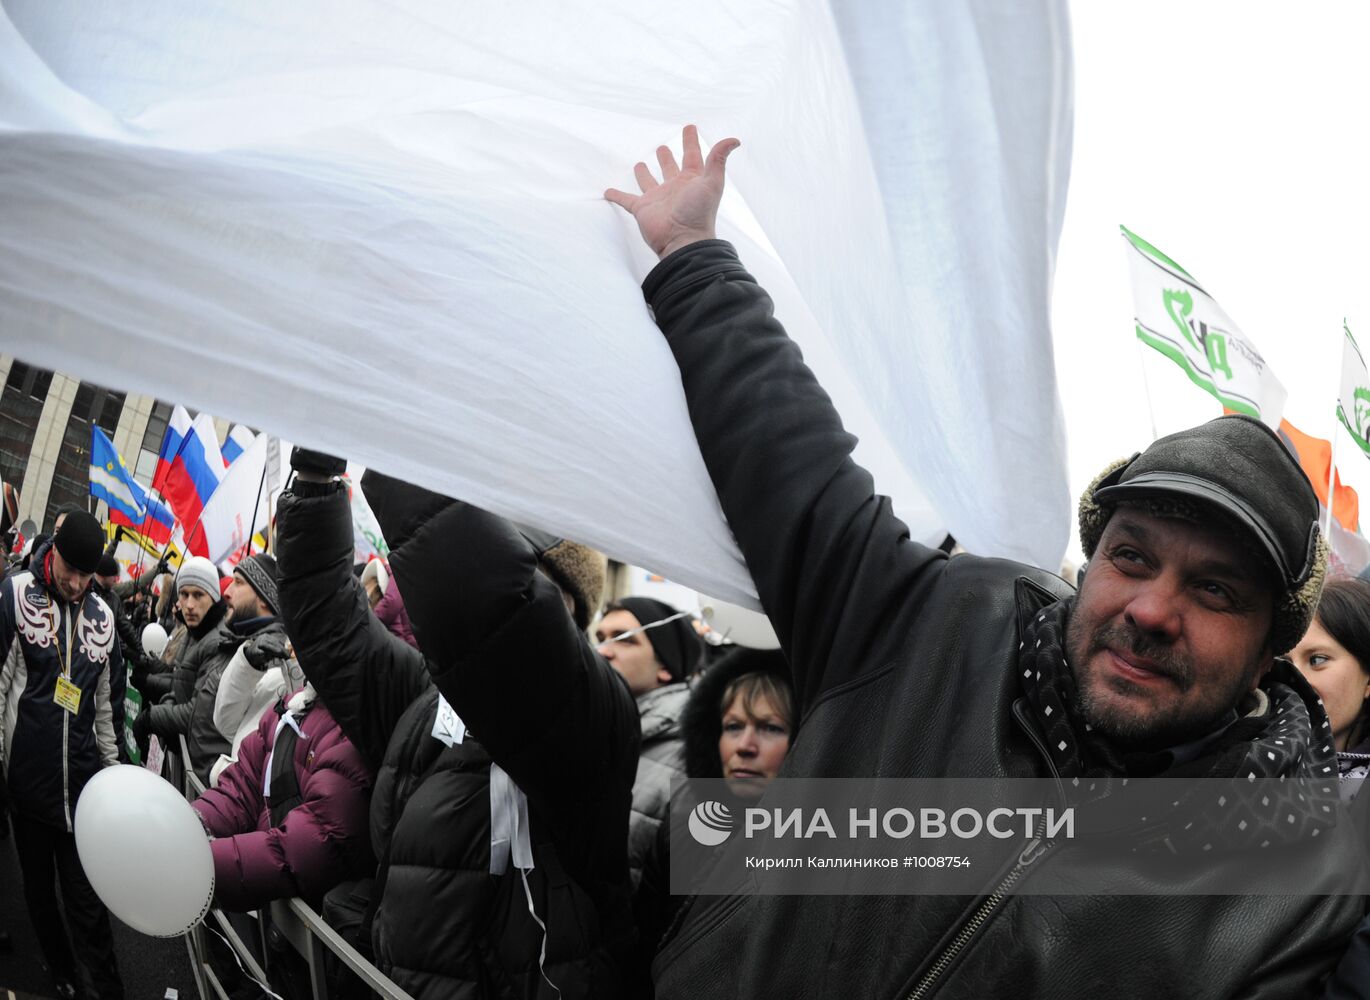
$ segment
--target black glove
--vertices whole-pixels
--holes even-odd
[[[296,471],[313,473],[328,477],[342,475],[346,470],[346,461],[325,453],[294,446],[291,455],[291,465]]]
[[[156,567],[155,576],[160,576],[170,572],[170,567],[168,557],[164,555],[159,560]]]
[[[132,725],[132,730],[136,741],[141,745],[145,745],[151,733],[151,706],[145,705],[135,719]]]
[[[285,640],[281,636],[270,635],[248,641],[243,648],[244,656],[249,665],[260,672],[266,670],[272,663],[287,659],[288,654]]]
[[[129,684],[141,693],[144,689],[149,675],[149,671],[146,657],[130,657],[131,667],[129,673]]]

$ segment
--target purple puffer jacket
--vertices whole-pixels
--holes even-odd
[[[298,896],[317,909],[324,894],[341,881],[369,876],[376,866],[369,837],[369,801],[374,777],[327,709],[316,700],[299,721],[303,736],[295,742],[294,765],[302,801],[275,828],[270,825],[270,806],[263,796],[263,781],[280,717],[274,709],[264,713],[257,729],[246,737],[240,746],[238,759],[222,773],[217,787],[208,790],[192,804],[211,835],[218,905],[229,911],[249,911],[276,899]]]
[[[374,612],[389,631],[413,647],[419,648],[395,578],[392,573],[389,579],[384,595],[374,608]]]

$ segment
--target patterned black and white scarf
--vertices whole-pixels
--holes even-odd
[[[1229,779],[1235,788],[1257,787],[1258,779],[1280,778],[1281,791],[1247,803],[1247,795],[1221,796],[1212,803],[1187,803],[1183,825],[1176,823],[1166,836],[1168,849],[1199,848],[1217,838],[1229,846],[1264,846],[1261,841],[1272,836],[1289,843],[1334,825],[1328,806],[1337,800],[1337,763],[1328,719],[1299,692],[1306,684],[1284,661],[1278,661],[1258,695],[1256,709],[1227,727],[1191,766],[1184,768],[1185,777]],[[1018,656],[1020,686],[1032,708],[1054,766],[1080,802],[1103,799],[1125,785],[1129,775],[1175,775],[1156,763],[1168,759],[1166,754],[1126,754],[1090,726],[1081,713],[1076,678],[1066,656],[1065,635],[1073,600],[1054,603],[1038,612],[1024,630]],[[1283,791],[1283,778],[1307,779],[1288,783],[1288,792]],[[1234,820],[1236,805],[1243,807],[1242,818]]]
[[[1066,779],[1108,779],[1125,776],[1126,770],[1122,754],[1100,734],[1094,731],[1080,713],[1078,687],[1065,653],[1065,637],[1071,601],[1060,601],[1040,611],[1025,629],[1019,652],[1020,686],[1033,708],[1048,751],[1058,772]]]

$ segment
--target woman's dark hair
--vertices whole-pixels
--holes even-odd
[[[1359,579],[1336,579],[1327,583],[1323,590],[1315,616],[1326,631],[1357,660],[1363,670],[1370,674],[1370,582]]]
[[[1370,674],[1370,582],[1357,578],[1332,580],[1324,586],[1315,617],[1327,633],[1351,654],[1365,673]],[[1370,720],[1370,698],[1362,704],[1350,734],[1351,738],[1348,746],[1353,749],[1365,738],[1367,724]]]

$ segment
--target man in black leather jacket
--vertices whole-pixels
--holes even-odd
[[[1297,673],[1274,659],[1297,642],[1316,601],[1326,564],[1314,491],[1277,439],[1255,420],[1232,416],[1157,442],[1144,453],[1105,471],[1081,502],[1081,539],[1091,563],[1078,597],[1058,578],[1026,566],[968,555],[953,558],[915,543],[850,455],[855,442],[772,313],[771,301],[713,229],[733,139],[717,143],[706,159],[690,126],[681,163],[661,147],[662,182],[638,163],[639,196],[610,189],[605,197],[630,211],[660,262],[643,284],[645,296],[677,360],[697,439],[726,515],[793,670],[802,728],[781,777],[1032,778],[1187,774],[1233,779],[1260,765],[1262,776],[1305,776],[1327,765],[1321,705]],[[695,897],[667,935],[652,967],[658,997],[1188,997],[1289,997],[1311,990],[1335,961],[1365,902],[1312,882],[1306,896],[1204,895],[1212,875],[1201,857],[1186,862],[1184,885],[1134,884],[1131,895]],[[1077,855],[1072,844],[1005,841],[1003,871],[1021,884]],[[1182,823],[1166,830],[1185,851]]]

